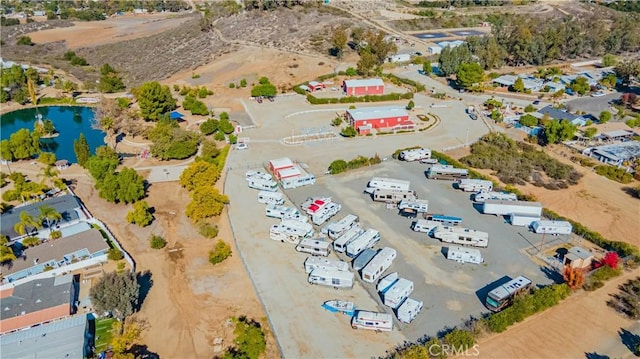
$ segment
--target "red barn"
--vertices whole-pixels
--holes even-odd
[[[414,127],[414,123],[410,121],[408,112],[403,108],[395,106],[389,106],[385,107],[373,107],[357,109],[349,109],[346,114],[348,122],[357,130],[359,134],[364,135],[371,132],[372,129],[410,129]]]
[[[342,85],[343,91],[347,96],[379,95],[382,95],[384,92],[384,82],[378,78],[373,79],[351,80],[345,80]]]
[[[313,81],[309,82],[307,86],[308,86],[310,92],[314,92],[320,90],[324,90],[326,87],[324,83],[321,83],[316,81]]]
[[[280,178],[279,173],[281,171],[289,169],[290,170],[294,168],[294,164],[290,159],[285,157],[285,158],[276,159],[272,160],[269,161],[269,168],[274,175],[278,178]]]

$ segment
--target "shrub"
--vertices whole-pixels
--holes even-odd
[[[348,138],[355,137],[357,134],[357,132],[353,126],[348,126],[344,128],[343,128],[341,132],[341,135]]]
[[[339,116],[335,118],[334,119],[331,123],[332,126],[336,127],[341,125],[343,121],[342,117]]]
[[[17,41],[16,44],[19,45],[23,45],[30,46],[34,45],[34,44],[29,36],[20,36]]]
[[[235,340],[234,339],[235,346],[228,348],[223,358],[236,358],[259,359],[266,349],[266,341],[260,323],[253,320],[249,320],[244,316],[240,316],[238,319],[232,318],[236,325],[234,330]]]
[[[111,248],[108,252],[108,259],[111,260],[115,261],[120,260],[124,258],[124,255],[119,249],[115,248]]]
[[[231,248],[228,244],[221,240],[218,240],[213,250],[209,252],[209,262],[214,265],[220,263],[229,257],[232,253]]]
[[[49,238],[54,240],[62,237],[62,232],[58,230],[59,231],[51,231]]]
[[[167,243],[165,239],[163,237],[156,235],[152,235],[150,238],[150,247],[154,249],[161,249],[165,247]]]
[[[200,75],[196,73],[192,73],[191,79],[192,77],[192,79],[196,79],[200,78]]]
[[[330,165],[328,169],[332,175],[334,174],[338,174],[346,171],[347,169],[347,162],[344,160],[340,159],[338,160],[334,160]]]
[[[619,257],[617,253],[618,252],[612,251],[607,253],[606,253],[605,257],[602,259],[601,263],[604,265],[608,266],[613,269],[617,269],[618,267],[619,261]]]
[[[595,167],[596,173],[600,175],[604,176],[611,180],[624,184],[629,183],[633,181],[633,176],[629,173],[623,168],[617,168],[612,166],[606,165],[599,165]]]
[[[610,279],[620,275],[623,271],[620,269],[615,269],[607,265],[606,265],[597,269],[590,274],[587,278],[583,287],[587,291],[592,291],[597,289],[603,286],[606,281]]]
[[[28,248],[29,247],[40,245],[41,241],[38,237],[32,236],[30,237],[28,237],[22,240],[22,245]]]
[[[247,80],[243,78],[243,79],[240,80],[240,87],[244,87],[243,88],[247,86]]]
[[[524,110],[526,113],[535,112],[536,110],[536,109],[532,104],[528,104],[524,109]]]
[[[212,225],[208,223],[204,223],[200,225],[198,230],[201,235],[206,238],[211,239],[216,238],[219,232],[217,225]]]
[[[205,135],[209,135],[217,131],[218,129],[219,121],[215,119],[210,119],[200,124],[200,131]]]
[[[236,87],[235,83],[229,83],[228,87],[232,89]]]
[[[458,350],[465,350],[469,349],[474,346],[475,342],[474,337],[472,333],[468,331],[456,328],[444,336],[445,343]]]

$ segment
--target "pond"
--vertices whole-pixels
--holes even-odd
[[[73,146],[73,141],[79,138],[80,133],[84,133],[90,148],[91,154],[95,153],[95,149],[100,146],[104,145],[104,139],[105,133],[100,130],[92,128],[94,113],[91,107],[63,106],[50,106],[20,110],[5,114],[0,116],[0,139],[4,140],[9,138],[11,134],[23,128],[33,131],[37,113],[42,114],[42,119],[50,119],[53,123],[60,136],[53,138],[41,139],[41,147],[42,151],[55,153],[57,159],[65,159],[73,163],[77,162]]]

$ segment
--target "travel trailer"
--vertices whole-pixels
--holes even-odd
[[[468,169],[456,168],[450,165],[432,165],[426,172],[427,178],[432,179],[443,179],[450,180],[463,179],[468,177]]]
[[[347,271],[343,271],[332,268],[316,268],[310,273],[308,278],[308,282],[312,284],[316,284],[334,287],[335,288],[352,288],[354,281],[354,273]]]
[[[265,191],[274,192],[278,191],[278,187],[277,182],[274,181],[270,179],[266,180],[262,178],[254,177],[250,177],[252,178],[247,178],[248,186],[251,188],[260,190]]]
[[[366,249],[360,253],[352,262],[352,266],[355,271],[359,271],[365,267],[376,255],[378,252],[378,250],[372,249]]]
[[[398,208],[399,210],[408,209],[412,209],[420,213],[424,213],[428,212],[428,208],[429,202],[428,200],[420,199],[415,199],[411,200],[403,200],[398,204]]]
[[[409,190],[408,191],[402,190],[392,190],[378,188],[373,191],[372,196],[374,201],[380,202],[391,203],[398,203],[404,200],[415,200],[417,197],[415,191]]]
[[[258,196],[258,201],[259,203],[268,204],[283,205],[285,201],[284,196],[281,192],[259,191]]]
[[[524,214],[515,213],[511,213],[509,216],[509,222],[511,225],[518,226],[524,226],[528,228],[529,228],[532,223],[540,220],[540,216],[536,215]]]
[[[277,241],[286,242],[294,244],[298,244],[303,238],[308,238],[314,235],[313,227],[311,224],[289,219],[285,219],[278,224],[272,225],[270,229],[270,238]]]
[[[468,248],[457,246],[449,246],[447,250],[447,259],[456,261],[460,263],[467,263],[480,264],[484,262],[481,253],[478,249]]]
[[[245,177],[247,181],[251,178],[257,178],[262,179],[266,181],[273,180],[272,175],[269,174],[261,171],[254,170],[250,170],[246,172]]]
[[[353,329],[364,329],[380,331],[392,331],[393,327],[393,318],[391,314],[384,313],[380,313],[365,311],[357,311],[355,316],[352,317],[351,325]]]
[[[443,214],[425,214],[425,219],[433,221],[438,222],[444,225],[453,226],[458,225],[462,222],[462,218],[458,217],[442,215]]]
[[[362,278],[365,282],[372,283],[374,282],[390,267],[397,255],[397,253],[395,249],[389,247],[385,247],[379,252],[374,257],[361,271]]]
[[[487,308],[494,312],[500,311],[511,304],[516,295],[529,289],[532,283],[529,279],[523,276],[520,276],[490,291],[486,298],[486,304]]]
[[[345,252],[346,248],[349,243],[357,238],[366,231],[357,225],[350,229],[337,239],[333,243],[333,247],[336,252]]]
[[[380,234],[377,230],[373,229],[368,229],[362,234],[346,245],[346,253],[349,258],[354,258],[364,250],[364,249],[373,247],[380,239]]]
[[[353,214],[348,214],[340,220],[336,222],[331,222],[327,225],[322,228],[321,233],[326,235],[330,238],[335,240],[341,236],[354,226],[358,225],[359,221],[359,217]]]
[[[308,222],[308,217],[300,213],[298,209],[295,208],[272,204],[268,204],[265,208],[265,212],[267,217],[277,218],[282,219],[292,219],[303,222]]]
[[[423,302],[416,300],[412,298],[408,298],[396,309],[396,314],[399,321],[407,324],[412,322],[419,313],[423,307]]]
[[[316,183],[316,177],[310,174],[307,173],[296,176],[281,179],[281,184],[284,189],[291,189],[300,187],[308,185],[312,185]]]
[[[315,198],[310,198],[303,202],[301,206],[311,218],[312,224],[320,225],[324,223],[339,212],[341,209],[341,205],[332,201],[331,197],[313,197]]]
[[[466,192],[472,192],[485,191],[489,192],[493,190],[493,183],[492,181],[477,179],[468,179],[460,179],[456,181],[458,189],[461,189]]]
[[[326,241],[321,238],[305,238],[300,241],[296,247],[296,251],[301,252],[307,253],[311,254],[315,256],[323,256],[325,257],[329,255],[331,243]]]
[[[508,192],[484,192],[480,191],[475,194],[473,198],[475,202],[484,202],[487,200],[514,201],[517,201],[518,199],[516,194]]]
[[[572,233],[572,224],[567,221],[559,221],[541,220],[532,222],[530,227],[535,233],[544,234],[563,235],[567,235]]]
[[[394,309],[398,307],[412,292],[414,288],[413,282],[404,278],[398,278],[392,285],[381,292],[383,299],[383,304],[390,307]]]
[[[377,177],[373,177],[368,183],[365,192],[372,194],[376,188],[382,189],[393,190],[410,191],[410,181],[396,179],[390,178]]]
[[[441,225],[441,222],[431,220],[419,219],[417,221],[413,222],[411,228],[413,231],[425,233],[429,234],[440,225]]]
[[[418,149],[413,149],[401,151],[398,157],[400,160],[407,161],[418,161],[424,159],[429,159],[431,156],[431,150],[427,148],[416,148]]]
[[[515,201],[486,200],[483,204],[483,213],[488,214],[493,214],[498,216],[509,215],[513,213],[541,216],[542,212],[542,205],[538,202]]]
[[[379,280],[378,284],[376,286],[376,290],[379,292],[383,292],[387,290],[389,288],[397,281],[399,277],[397,272],[392,272]]]
[[[433,233],[434,238],[440,239],[443,242],[461,245],[466,245],[480,247],[488,247],[488,233],[461,227],[438,226]]]
[[[328,269],[334,269],[342,271],[349,271],[349,266],[347,262],[340,260],[331,259],[314,256],[310,256],[304,261],[305,272],[310,273],[315,269],[319,268]]]

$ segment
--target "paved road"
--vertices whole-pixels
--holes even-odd
[[[569,111],[574,112],[577,110],[586,112],[598,118],[602,111],[611,111],[611,102],[620,98],[622,94],[615,92],[617,93],[611,93],[601,97],[590,97],[590,96],[573,99],[566,102],[566,107]]]

